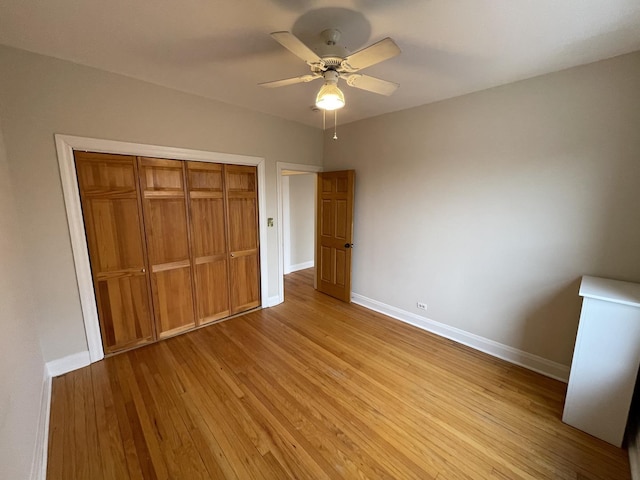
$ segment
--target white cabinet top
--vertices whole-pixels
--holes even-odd
[[[583,276],[582,278],[579,295],[583,297],[591,298],[638,307],[640,307],[640,284],[588,276]]]

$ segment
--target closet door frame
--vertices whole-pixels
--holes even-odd
[[[90,360],[90,364],[104,358],[101,333],[98,317],[96,299],[90,265],[73,152],[75,150],[192,161],[253,166],[257,167],[258,183],[258,197],[260,252],[261,306],[266,308],[270,304],[268,294],[267,243],[266,186],[265,158],[260,157],[142,144],[56,134],[55,140],[73,256],[81,306]]]

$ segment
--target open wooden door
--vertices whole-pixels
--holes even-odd
[[[322,292],[346,302],[351,302],[351,254],[353,231],[353,210],[354,202],[355,170],[333,172],[318,173],[317,201],[316,256],[316,288]]]

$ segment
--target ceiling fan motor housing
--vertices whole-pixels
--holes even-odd
[[[339,30],[335,29],[327,29],[322,32],[321,36],[323,39],[323,44],[319,46],[315,49],[316,53],[321,57],[325,65],[330,68],[333,66],[338,67],[344,59],[349,55],[349,51],[345,47],[338,44],[341,34]]]
[[[333,69],[328,69],[328,70],[324,72],[323,76],[326,84],[337,84],[338,80],[340,76],[338,72]]]

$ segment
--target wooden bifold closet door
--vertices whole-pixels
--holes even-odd
[[[146,249],[138,183],[136,157],[76,152],[75,159],[84,220],[101,331],[105,354],[152,341],[154,336],[147,276]]]
[[[151,279],[151,289],[155,314],[157,333],[160,338],[193,328],[195,325],[192,271],[183,162],[174,160],[139,158],[140,182],[143,199],[144,222],[146,231]]]
[[[227,219],[229,230],[230,274],[231,314],[238,313],[259,306],[260,302],[260,278],[258,222],[257,185],[256,168],[232,165],[225,165],[225,183],[227,202]]]
[[[75,157],[98,311],[105,353],[111,353],[173,335],[260,306],[260,280],[257,187],[256,167],[94,153],[76,152]]]
[[[187,162],[187,173],[193,250],[192,254],[195,267],[196,309],[199,323],[204,324],[230,315],[229,294],[229,271],[225,211],[224,173],[222,165],[199,162]]]

